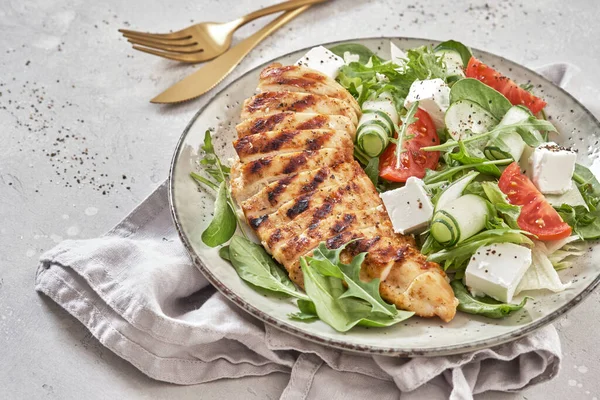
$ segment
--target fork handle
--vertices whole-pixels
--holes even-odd
[[[301,6],[315,4],[324,2],[329,0],[290,0],[267,7],[261,9],[248,14],[235,20],[236,29],[256,19],[264,16],[282,11],[291,10],[295,9]]]

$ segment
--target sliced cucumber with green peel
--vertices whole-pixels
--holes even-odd
[[[451,50],[440,50],[435,52],[436,55],[443,57],[443,60],[446,66],[446,69],[449,76],[456,76],[464,78],[465,77],[463,61],[461,55],[457,51]]]
[[[467,174],[459,179],[455,181],[444,190],[439,197],[435,205],[435,210],[441,209],[446,205],[462,196],[463,193],[468,184],[472,182],[474,178],[478,176],[480,172],[472,171]]]
[[[445,123],[448,131],[454,140],[458,140],[466,138],[473,134],[485,133],[489,131],[498,124],[498,120],[490,113],[476,103],[466,100],[460,100],[451,104],[445,115]]]
[[[517,132],[510,132],[506,133],[503,133],[488,142],[484,150],[486,158],[493,160],[511,158],[516,161],[520,159],[526,146],[525,142]],[[532,115],[530,111],[524,107],[520,106],[513,106],[507,112],[498,125],[499,126],[505,126],[522,122],[527,119]]]
[[[481,197],[473,194],[466,194],[452,201],[436,211],[434,215],[430,228],[430,233],[437,242],[445,246],[453,246],[469,238],[484,229],[490,213],[490,208],[487,202]]]
[[[356,141],[358,146],[364,153],[370,157],[376,157],[380,155],[389,143],[389,139],[393,136],[395,130],[395,126],[389,115],[382,111],[376,110],[364,110],[359,123],[356,136]]]

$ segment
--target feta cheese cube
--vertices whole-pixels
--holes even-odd
[[[316,70],[334,79],[335,79],[341,68],[345,63],[343,59],[322,46],[314,47],[304,56],[296,62],[296,65],[302,66]]]
[[[483,293],[501,302],[510,303],[517,288],[521,280],[532,262],[532,253],[529,248],[511,243],[498,243],[480,247],[471,258],[469,263],[465,272],[465,278],[466,284],[473,293]]]
[[[395,232],[405,234],[418,232],[427,226],[433,215],[433,206],[429,197],[425,191],[423,181],[414,177],[409,177],[404,187],[381,193],[380,196],[390,217]]]
[[[445,127],[444,120],[444,115],[449,106],[450,100],[450,87],[441,79],[437,78],[435,79],[425,80],[421,81],[417,80],[411,86],[407,97],[404,104],[405,108],[409,109],[415,102],[419,101],[419,107],[428,113],[432,119],[437,129]]]
[[[402,60],[407,58],[407,57],[406,53],[399,48],[397,46],[390,42],[390,50],[391,58],[390,56],[391,61],[395,64],[402,65],[404,64],[404,60]]]
[[[572,178],[574,171],[577,153],[569,149],[558,146],[556,143],[550,142],[537,147],[530,158],[531,166],[531,178],[536,187],[544,194],[562,194],[568,191],[572,186]]]

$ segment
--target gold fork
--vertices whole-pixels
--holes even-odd
[[[136,50],[166,58],[189,63],[197,63],[212,59],[222,54],[230,47],[233,34],[240,27],[255,19],[277,12],[294,9],[306,5],[320,3],[328,0],[291,0],[261,9],[229,22],[223,23],[208,22],[196,24],[176,32],[164,34],[145,33],[131,30],[119,29]]]

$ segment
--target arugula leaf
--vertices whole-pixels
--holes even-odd
[[[350,242],[347,243],[335,250],[331,250],[327,248],[324,242],[321,242],[317,248],[313,251],[313,256],[307,257],[308,263],[318,271],[321,275],[342,279],[348,286],[348,290],[338,297],[340,298],[353,297],[364,300],[370,304],[373,312],[379,312],[386,315],[392,316],[397,313],[396,307],[385,302],[381,297],[379,290],[380,280],[377,278],[367,282],[362,281],[359,276],[361,266],[367,253],[362,253],[354,257],[349,265],[342,264],[339,259],[341,253]]]
[[[512,124],[497,126],[487,132],[476,134],[460,140],[466,144],[469,144],[485,140],[489,141],[494,139],[499,135],[506,133],[517,132],[529,147],[535,147],[543,143],[544,141],[539,131],[550,131],[555,132],[556,128],[549,122],[544,120],[540,120],[531,115],[528,119]],[[440,145],[424,147],[420,150],[427,151],[449,151],[459,146],[458,142],[451,139]]]
[[[359,63],[365,64],[369,62],[369,60],[374,54],[370,49],[363,45],[354,43],[347,43],[343,44],[339,44],[328,49],[338,56],[345,59],[344,54],[347,52],[351,54],[359,56]]]
[[[470,164],[454,166],[446,166],[441,169],[437,170],[426,170],[426,174],[423,180],[427,185],[444,181],[451,180],[460,172],[463,172],[467,170],[475,169],[492,165],[507,165],[514,161],[512,159],[508,159],[487,161],[475,164]]]
[[[470,183],[469,183],[463,192],[463,194],[474,194],[485,198],[486,194],[482,186],[482,182],[478,181],[474,181]]]
[[[494,243],[505,243],[526,244],[530,245],[534,243],[520,230],[506,229],[492,229],[483,231],[477,234],[453,247],[438,251],[429,255],[426,260],[442,264],[445,270],[458,271],[464,269],[470,258],[480,247]]]
[[[461,280],[456,280],[451,281],[451,286],[454,290],[455,296],[459,301],[458,310],[469,314],[482,315],[489,318],[499,319],[510,315],[510,314],[523,308],[530,297],[526,297],[518,304],[513,304],[501,303],[487,296],[485,297],[474,297],[468,292]]]
[[[256,244],[245,238],[240,236],[234,236],[231,240],[228,253],[232,264],[241,279],[255,286],[275,292],[279,292],[302,299],[308,300],[307,296],[298,291],[285,272],[273,259],[265,250],[261,245]]]
[[[573,207],[565,203],[559,207],[555,207],[565,222],[571,226],[575,233],[585,240],[592,240],[600,238],[600,209],[598,205],[600,201],[600,184],[594,174],[588,168],[576,163],[573,179],[589,209],[589,212],[584,206],[577,206]]]
[[[475,164],[480,165],[476,169],[481,173],[493,176],[499,178],[502,173],[496,165],[481,165],[482,162],[489,161],[485,158],[475,156],[470,154],[464,142],[459,140],[459,152],[455,153],[450,153],[449,157],[463,165],[468,165]]]
[[[379,158],[374,157],[374,158],[369,159],[369,160],[364,170],[366,174],[374,185],[376,187],[377,187],[379,178]]]
[[[413,103],[405,116],[401,118],[402,124],[398,132],[398,135],[396,141],[395,155],[396,159],[396,168],[400,168],[401,162],[401,155],[405,150],[403,145],[409,126],[419,119],[414,117],[418,109],[419,101]]]
[[[216,247],[228,241],[235,233],[237,226],[237,222],[235,214],[228,202],[227,197],[227,189],[225,181],[220,183],[215,203],[214,216],[208,227],[204,230],[201,237],[203,242],[210,247]]]
[[[472,56],[471,50],[466,46],[460,42],[453,40],[449,40],[439,44],[434,48],[434,52],[443,51],[454,51],[460,55],[463,63],[463,67],[467,66]]]
[[[410,87],[415,80],[421,80],[437,78],[446,79],[447,73],[442,57],[434,54],[431,46],[425,46],[414,49],[408,50],[406,62],[400,65],[385,61],[375,55],[371,55],[369,63],[353,62],[342,67],[336,79],[345,88],[354,96],[361,105],[365,100],[378,97],[381,93],[386,92],[390,94],[398,111],[404,110],[404,101],[409,92]]]
[[[368,282],[361,281],[359,276],[360,268],[366,254],[362,253],[355,257],[350,264],[346,265],[341,263],[339,259],[341,253],[348,243],[335,250],[329,250],[323,241],[315,251],[312,257],[300,257],[300,264],[304,277],[305,290],[312,304],[300,303],[301,313],[291,315],[291,317],[303,320],[310,320],[309,315],[316,313],[320,319],[338,331],[344,332],[357,325],[376,327],[390,326],[408,318],[415,313],[398,310],[394,306],[384,302],[379,293],[379,278]],[[344,283],[348,286],[347,290]]]
[[[499,189],[498,184],[494,182],[487,181],[480,183],[485,195],[495,208],[497,212],[503,219],[510,228],[518,230],[519,228],[517,221],[521,211],[521,206],[513,205],[509,203],[505,194]]]
[[[600,238],[600,212],[597,210],[593,212],[588,211],[585,207],[580,205],[574,206],[564,204],[559,207],[555,207],[555,208],[561,217],[568,225],[572,227],[573,231],[584,240],[591,240]]]

